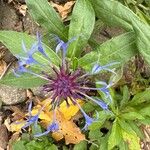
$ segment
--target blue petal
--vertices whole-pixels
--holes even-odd
[[[58,130],[59,128],[58,123],[53,121],[52,124],[50,124],[47,128],[47,130],[43,133],[39,133],[35,135],[34,136],[34,137],[38,137],[48,134],[49,132],[53,132]]]
[[[98,100],[95,100],[95,104],[96,103],[104,110],[108,110],[108,104],[107,104],[101,100],[97,98],[94,98]]]
[[[38,51],[44,55],[44,56],[48,58],[47,54],[45,52],[42,44],[41,35],[40,36],[39,32],[37,32],[37,36],[38,44]]]
[[[92,123],[97,121],[97,119],[92,118],[86,114],[79,104],[79,103],[75,101],[75,102],[78,106],[83,115],[85,119],[85,125],[82,130],[87,130],[87,129]]]
[[[36,52],[37,52],[37,43],[34,43],[31,48],[29,51],[28,49],[27,56],[30,57]]]
[[[55,50],[57,54],[59,52],[61,48],[64,43],[63,41],[60,41],[58,45],[57,45]]]
[[[32,101],[30,101],[28,108],[28,112],[31,117],[32,115],[31,113],[32,109]]]
[[[92,69],[92,73],[91,71],[92,74],[96,74],[103,70],[106,70],[110,72],[115,73],[113,70],[108,68],[108,67],[113,65],[118,64],[118,62],[115,62],[102,66],[98,64],[95,64]]]
[[[63,60],[66,55],[67,49],[69,44],[75,40],[76,38],[75,37],[70,39],[69,41],[65,43],[65,42],[58,37],[56,39],[58,43],[58,45],[56,47],[56,52],[57,54],[60,50],[61,49],[62,49],[63,55]]]

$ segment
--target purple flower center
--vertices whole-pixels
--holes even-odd
[[[56,78],[52,78],[50,75],[46,75],[50,80],[50,82],[44,86],[43,90],[48,92],[52,91],[52,95],[51,97],[53,102],[56,101],[54,102],[58,101],[57,102],[62,100],[66,100],[66,101],[68,105],[67,98],[73,99],[77,99],[80,98],[80,93],[79,95],[78,91],[82,92],[88,90],[80,89],[80,88],[83,84],[84,86],[83,78],[81,82],[81,80],[79,80],[79,78],[82,74],[81,70],[78,70],[72,73],[71,73],[67,67],[62,66],[59,70],[55,68],[53,68],[53,70],[55,73],[56,74],[52,76]],[[72,101],[73,103],[75,102],[73,101]]]

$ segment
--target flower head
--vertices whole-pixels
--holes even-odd
[[[85,129],[95,121],[98,119],[94,119],[87,115],[78,103],[78,99],[86,100],[87,101],[91,101],[98,105],[104,110],[108,110],[108,104],[97,98],[92,97],[87,94],[91,90],[101,90],[106,96],[111,97],[109,90],[110,85],[107,85],[107,84],[103,82],[99,82],[100,85],[100,83],[104,86],[101,88],[97,88],[89,86],[90,84],[88,77],[89,76],[96,74],[102,70],[106,70],[112,72],[108,67],[116,63],[112,63],[104,66],[97,65],[97,64],[93,67],[92,72],[92,74],[90,73],[85,73],[84,69],[78,68],[74,71],[71,69],[66,59],[66,54],[67,48],[69,43],[76,39],[74,38],[72,39],[66,43],[58,38],[57,39],[58,44],[56,47],[56,53],[58,53],[58,51],[62,51],[62,63],[59,67],[54,65],[50,65],[52,72],[44,72],[44,70],[41,74],[37,74],[29,70],[25,67],[24,68],[24,64],[28,64],[31,65],[37,62],[31,61],[32,62],[28,61],[27,60],[32,60],[32,55],[37,52],[33,50],[31,50],[30,56],[28,52],[27,53],[28,56],[25,62],[25,59],[21,59],[19,62],[19,68],[18,66],[19,71],[24,72],[31,73],[29,74],[35,75],[42,79],[47,80],[47,83],[43,85],[43,91],[45,91],[50,94],[50,99],[52,100],[51,102],[53,106],[53,110],[54,110],[59,106],[62,101],[65,101],[69,108],[68,97],[72,102],[73,104],[78,105],[78,106],[82,113],[85,119],[85,125],[84,129]],[[47,128],[47,132],[37,134],[36,137],[47,134],[47,133],[52,132],[58,129],[59,127],[57,122],[54,118],[52,122]],[[44,49],[41,40],[41,38],[38,34],[38,40],[37,44],[38,50],[46,59],[51,59],[45,54]],[[27,121],[27,126],[35,122],[37,122],[39,113],[37,115],[33,116],[30,117]],[[26,63],[29,62],[31,63]]]

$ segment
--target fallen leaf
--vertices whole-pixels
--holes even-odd
[[[11,106],[11,109],[14,113],[11,115],[13,116],[12,121],[14,121],[19,120],[24,118],[25,116],[24,112],[18,107],[16,106]]]
[[[64,116],[62,112],[58,111],[57,110],[56,117],[57,119],[56,120],[58,121],[59,125],[59,130],[56,132],[52,133],[53,138],[57,141],[58,141],[62,138],[65,138],[66,145],[69,144],[76,144],[84,140],[85,140],[85,135],[81,133],[81,132],[80,128],[76,126],[76,125],[73,121],[69,120],[67,120]]]
[[[71,119],[72,117],[76,115],[79,110],[78,106],[71,103],[73,102],[69,101],[68,101],[70,105],[69,107],[67,106],[65,101],[57,108],[56,113],[56,119],[59,125],[59,129],[57,132],[53,132],[52,135],[55,140],[58,141],[64,138],[67,145],[71,143],[74,144],[80,143],[78,142],[85,140],[85,135],[81,133],[81,132],[80,128],[76,126],[76,125]],[[43,127],[46,128],[52,122],[53,116],[53,111],[50,111],[51,107],[51,101],[50,99],[46,99],[45,101],[39,102],[39,104],[32,109],[32,115],[36,115],[41,109],[43,106],[43,110],[40,113],[39,117],[41,120],[40,122]],[[25,122],[24,120],[19,120],[20,123],[13,123],[9,126],[9,130],[13,132],[14,131],[19,131],[24,126]],[[83,105],[84,102],[82,100],[78,100],[79,105]],[[27,117],[30,114],[26,114]]]
[[[70,105],[69,107],[67,106],[65,101],[63,102],[57,110],[56,113],[56,120],[58,121],[59,125],[59,130],[56,132],[52,133],[53,138],[57,141],[61,140],[61,139],[65,138],[66,145],[67,144],[71,144],[69,143],[76,144],[80,142],[80,141],[85,140],[85,135],[81,133],[80,128],[77,127],[75,123],[71,120],[72,117],[76,115],[79,110],[78,106],[73,104],[72,103],[69,99],[68,101]],[[41,118],[41,123],[44,128],[46,128],[52,121],[53,116],[53,112],[51,111],[49,111],[51,107],[50,104],[50,99],[47,99],[40,103],[40,105],[35,106],[32,112],[33,115],[37,114],[41,107],[45,105],[45,109],[42,110],[39,116],[40,120]],[[81,100],[78,100],[78,102],[81,106],[82,105],[85,103]]]
[[[68,98],[68,102],[70,106],[68,107],[66,104],[66,102],[64,102],[60,105],[59,110],[61,112],[62,112],[65,118],[65,119],[69,120],[74,116],[76,115],[79,110],[79,108],[76,104],[75,106]],[[84,103],[84,101],[82,100],[78,100],[80,99],[77,100],[81,107]]]
[[[69,107],[67,106],[65,101],[61,104],[60,104],[59,108],[58,108],[61,113],[63,113],[63,114],[65,118],[65,119],[69,120],[74,116],[76,115],[79,110],[78,106],[73,104],[71,101],[71,100],[68,99]],[[50,114],[52,113],[48,111],[51,109],[51,104],[50,106],[51,100],[49,99],[47,99],[39,103],[39,105],[35,106],[33,110],[32,109],[32,114],[34,115],[38,113],[38,112],[41,108],[42,107],[44,106],[44,108],[39,117],[40,119],[44,119],[45,117],[45,120],[50,121],[51,121],[50,117],[47,116],[51,116]],[[80,105],[81,107],[84,103],[84,101],[83,101],[79,99],[78,98],[78,102]]]
[[[9,127],[9,131],[12,132],[21,132],[21,128],[25,125],[26,121],[22,119],[20,120],[19,120],[16,122],[11,123]]]
[[[63,5],[59,5],[55,3],[51,2],[52,7],[56,8],[58,11],[60,15],[63,20],[67,18],[68,15],[71,11],[72,7],[75,2],[76,1],[71,1],[66,3],[64,4],[66,5],[61,6]]]

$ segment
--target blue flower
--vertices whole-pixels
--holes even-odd
[[[82,130],[87,130],[88,128],[92,123],[97,121],[97,120],[90,117],[84,112],[82,112],[83,115],[85,119],[85,125]]]
[[[110,110],[108,108],[108,104],[107,104],[98,98],[97,97],[95,98],[91,97],[84,93],[80,92],[81,95],[86,96],[84,97],[92,101],[97,104],[104,110]]]
[[[98,118],[99,118],[98,113],[96,118],[92,118],[86,114],[79,104],[79,103],[74,101],[78,106],[83,115],[85,119],[85,125],[82,130],[87,130],[90,125],[94,122],[97,122]]]
[[[111,103],[112,101],[112,97],[110,93],[109,89],[112,85],[112,83],[111,81],[108,85],[107,83],[102,81],[99,81],[95,83],[98,84],[102,85],[104,86],[100,88],[96,88],[105,94],[105,97],[109,99]]]
[[[47,128],[47,130],[45,132],[36,134],[36,135],[33,136],[35,137],[39,137],[47,134],[51,132],[53,132],[59,130],[59,126],[57,122],[55,121],[53,121]]]
[[[28,127],[33,124],[34,124],[36,128],[37,125],[39,116],[41,111],[39,111],[36,115],[32,116],[31,110],[32,112],[32,101],[31,101],[28,107],[28,111],[29,115],[28,119],[26,120],[26,124],[21,128],[26,129],[24,128]]]
[[[76,70],[70,69],[71,64],[70,66],[65,58],[66,57],[67,49],[69,45],[69,43],[76,39],[77,38],[73,38],[67,42],[62,41],[62,40],[57,37],[57,41],[56,52],[57,54],[60,50],[62,53],[62,63],[60,66],[56,66],[50,62],[50,65],[46,65],[51,68],[46,71],[50,70],[52,72],[45,72],[43,69],[43,74],[37,74],[25,67],[28,65],[31,66],[32,64],[39,63],[34,60],[33,56],[36,52],[40,52],[45,58],[49,59],[45,52],[41,38],[40,34],[38,32],[37,35],[37,42],[34,43],[29,51],[27,51],[25,46],[24,43],[22,45],[23,49],[26,54],[26,57],[22,57],[18,56],[19,61],[18,64],[18,68],[15,73],[29,73],[43,79],[48,81],[43,86],[43,91],[49,93],[50,93],[50,97],[52,106],[52,110],[53,112],[62,101],[66,101],[69,107],[68,99],[69,97],[73,104],[77,104],[81,111],[85,119],[85,125],[83,129],[87,129],[93,122],[97,121],[97,118],[92,118],[86,114],[78,103],[78,99],[86,100],[87,101],[91,101],[98,105],[104,110],[109,111],[108,107],[109,103],[104,103],[101,99],[89,96],[88,93],[91,90],[100,91],[104,93],[105,97],[110,99],[111,103],[112,99],[109,89],[112,85],[111,83],[107,84],[108,83],[100,81],[96,83],[102,85],[101,87],[97,88],[88,86],[92,84],[88,77],[92,75],[96,74],[103,70],[110,71],[108,72],[115,73],[113,70],[109,69],[109,65],[110,66],[117,64],[116,62],[112,63],[102,66],[98,64],[95,64],[91,72],[85,73],[85,71],[81,68],[76,68]],[[34,136],[37,137],[48,134],[50,132],[51,132],[55,131],[59,129],[59,123],[58,125],[57,120],[54,115],[52,123],[48,126],[46,131],[43,133],[39,133]],[[39,115],[41,111],[41,109],[36,115],[32,116],[31,111],[32,104],[31,103],[28,110],[29,112],[29,119],[28,117],[27,122],[24,127],[24,128],[29,126],[32,124],[37,124]],[[44,65],[41,64],[44,70]]]
[[[108,104],[107,104],[98,98],[96,98],[95,97],[94,102],[100,106],[103,110],[108,110]]]
[[[57,54],[61,49],[63,54],[63,60],[65,58],[67,51],[67,49],[70,43],[74,41],[76,38],[77,37],[75,37],[71,39],[67,42],[65,42],[58,37],[56,37],[56,39],[58,43],[55,50]]]
[[[43,53],[43,57],[44,55],[47,59],[48,58],[49,61],[49,58],[45,52],[45,51],[42,44],[41,35],[40,36],[39,32],[37,32],[37,39],[38,43],[37,44],[38,50],[42,55]]]
[[[33,55],[36,51],[37,53],[37,43],[33,43],[33,44],[30,49],[31,50],[27,50],[25,45],[23,41],[22,42],[22,48],[26,56],[22,56],[18,55],[16,57],[25,64],[28,65],[32,64],[33,63],[37,63],[37,62],[33,57]]]
[[[96,74],[103,70],[105,70],[113,73],[116,74],[113,70],[108,68],[108,67],[118,64],[118,62],[115,62],[102,66],[98,64],[95,64],[92,69],[92,74]]]

